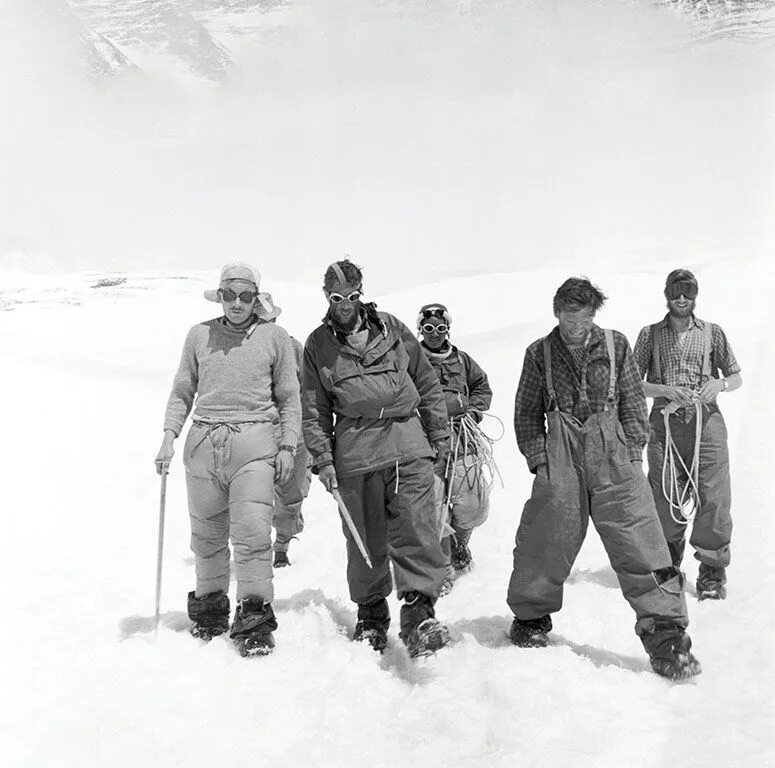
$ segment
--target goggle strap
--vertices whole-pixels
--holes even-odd
[[[338,262],[334,262],[331,266],[336,275],[337,279],[343,286],[347,281],[342,269],[339,265]]]

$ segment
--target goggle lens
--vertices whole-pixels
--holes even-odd
[[[421,326],[422,333],[431,334],[437,333],[440,334],[446,334],[448,330],[448,326],[442,323],[437,325],[430,323],[426,323]]]
[[[362,295],[360,291],[356,290],[346,296],[335,292],[328,294],[329,301],[334,304],[339,304],[346,300],[350,303],[354,303],[358,301]]]
[[[238,293],[230,289],[219,289],[219,293],[222,299],[227,302],[234,302],[238,296],[242,303],[248,304],[255,300],[257,293],[246,291]]]
[[[682,295],[691,300],[697,296],[698,288],[695,284],[689,281],[678,281],[667,287],[665,291],[666,297],[670,300],[674,300],[678,298]]]

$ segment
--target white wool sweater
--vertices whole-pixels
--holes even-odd
[[[209,422],[279,422],[282,433],[281,444],[295,446],[299,440],[301,413],[296,358],[290,337],[285,330],[273,323],[261,322],[246,330],[237,330],[227,325],[222,317],[195,325],[188,333],[166,411],[164,429],[179,435],[196,399],[194,419]]]

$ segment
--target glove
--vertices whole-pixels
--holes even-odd
[[[435,442],[430,445],[434,453],[434,471],[440,478],[445,474],[447,460],[449,453],[449,443],[448,439],[444,439]]]

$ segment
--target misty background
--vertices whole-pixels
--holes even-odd
[[[645,263],[697,265],[768,258],[773,246],[773,90],[775,11],[770,2],[486,1],[123,0],[2,0],[0,19],[0,269],[37,272],[151,270],[164,272],[214,270],[228,260],[255,262],[266,279],[318,283],[326,264],[346,253],[367,268],[367,285],[382,292],[456,275],[509,271],[545,263],[593,275],[613,263],[635,269]]]

